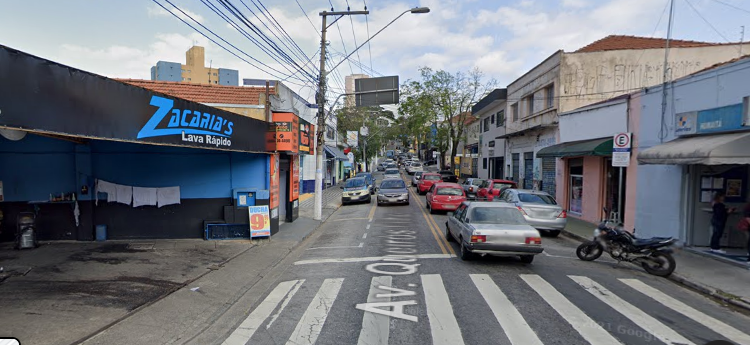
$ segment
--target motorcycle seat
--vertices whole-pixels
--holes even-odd
[[[652,237],[654,238],[640,239],[634,239],[633,244],[636,246],[644,246],[653,245],[661,242],[666,241],[671,239],[671,237]]]

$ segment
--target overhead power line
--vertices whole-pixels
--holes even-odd
[[[725,42],[730,43],[730,41],[718,30],[695,8],[689,0],[685,0],[685,1],[694,12],[717,34],[724,39]]]
[[[746,13],[750,14],[750,10],[745,9],[729,3],[723,2],[725,1],[715,0],[711,0],[718,3]]]
[[[370,67],[371,72],[373,69],[372,58],[371,47],[371,43],[368,41],[368,48]],[[369,40],[370,39],[369,26],[369,14],[365,15],[366,23],[366,27],[368,40]],[[367,10],[367,4],[365,0],[363,0],[364,5],[364,9]]]
[[[352,32],[354,43],[355,49],[359,46],[356,39],[356,36],[354,28],[353,20],[352,16],[349,16]],[[360,64],[360,72],[364,74],[364,72],[361,67],[361,60],[359,50],[356,50],[357,56],[357,60]],[[348,0],[346,0],[347,7],[347,11],[351,10]]]
[[[210,41],[246,63],[263,72],[267,73],[275,78],[281,79],[284,78],[292,78],[302,82],[306,82],[304,80],[294,76],[286,74],[274,68],[251,56],[245,52],[228,42],[220,36],[216,34],[176,6],[167,0],[166,1],[176,9],[216,37],[220,40],[257,63],[275,72],[273,73],[255,64],[240,56],[236,53],[215,40],[191,24],[156,0],[151,0],[156,4],[192,29],[208,39]],[[300,86],[303,84],[288,82],[295,85]]]

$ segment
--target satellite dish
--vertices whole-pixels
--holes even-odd
[[[9,129],[4,129],[0,128],[0,135],[5,138],[12,141],[18,141],[22,139],[26,136],[27,132]]]

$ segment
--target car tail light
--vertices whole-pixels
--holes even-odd
[[[469,187],[469,192],[473,192],[473,187]]]
[[[541,239],[541,237],[526,237],[525,242],[527,244],[536,244],[540,245],[542,244]]]
[[[482,243],[486,242],[486,235],[472,235],[471,238],[471,242],[474,243]]]
[[[527,215],[527,213],[521,208],[523,207],[517,206],[517,208],[523,215]]]
[[[559,218],[567,218],[567,214],[565,210],[564,210],[556,217]]]

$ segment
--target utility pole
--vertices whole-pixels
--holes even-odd
[[[668,68],[669,50],[672,32],[673,20],[674,0],[670,0],[670,9],[669,14],[667,36],[666,40],[664,61],[663,68],[662,100],[661,109],[661,125],[659,135],[661,144],[668,135],[665,122],[667,103],[667,88]]]
[[[320,73],[318,83],[318,89],[317,100],[318,108],[317,135],[318,143],[316,155],[317,156],[315,180],[314,220],[322,220],[322,204],[324,157],[326,122],[325,103],[326,83],[327,73],[325,69],[326,53],[326,35],[328,26],[327,23],[327,16],[340,16],[330,24],[331,25],[337,21],[345,15],[369,14],[369,11],[334,11],[330,12],[324,11],[319,13],[322,18],[320,66]]]

